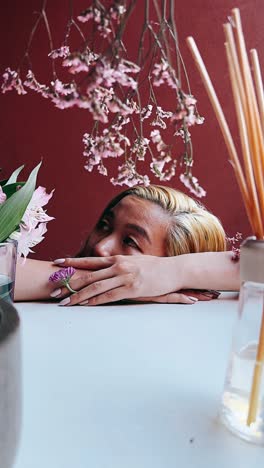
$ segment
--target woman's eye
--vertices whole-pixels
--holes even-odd
[[[140,250],[140,249],[138,245],[131,237],[127,236],[128,237],[125,237],[123,241],[125,245],[126,245],[130,247],[138,249],[136,250]]]
[[[108,232],[110,229],[110,225],[108,221],[103,219],[101,220],[100,220],[97,226],[98,230],[105,232]]]

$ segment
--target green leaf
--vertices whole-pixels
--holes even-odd
[[[19,174],[22,170],[24,167],[24,165],[21,166],[14,171],[8,180],[5,185],[11,184],[16,182],[17,180],[17,178]]]
[[[7,198],[10,198],[18,189],[19,188],[25,185],[25,182],[17,182],[8,185],[4,185],[2,188],[3,192],[6,194]]]
[[[32,171],[27,181],[23,187],[17,191],[7,200],[0,206],[0,242],[5,241],[8,237],[18,226],[32,197],[33,193],[35,189],[37,176],[41,163],[39,163]]]

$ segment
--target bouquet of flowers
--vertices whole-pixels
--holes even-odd
[[[55,218],[48,216],[43,208],[48,202],[53,195],[53,191],[48,194],[45,188],[40,186],[36,190],[36,179],[41,163],[39,163],[32,171],[26,182],[18,182],[17,179],[24,166],[20,167],[13,172],[9,179],[0,181],[0,242],[16,240],[18,244],[18,255],[26,257],[32,251],[31,248],[38,244],[44,239],[44,235],[47,231],[46,223]]]

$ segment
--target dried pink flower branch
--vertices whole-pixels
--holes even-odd
[[[181,59],[174,20],[174,0],[141,0],[91,0],[89,6],[75,18],[70,14],[65,37],[60,46],[54,49],[46,11],[47,0],[44,0],[41,11],[31,34],[25,55],[25,59],[29,58],[31,42],[40,21],[44,21],[49,38],[53,77],[49,84],[41,84],[30,68],[27,73],[26,80],[22,80],[19,71],[13,71],[8,68],[3,76],[2,93],[15,88],[19,94],[25,94],[27,88],[52,101],[55,106],[61,109],[76,107],[89,111],[95,123],[93,129],[83,136],[84,147],[85,167],[90,173],[96,167],[100,174],[107,176],[106,160],[110,157],[119,159],[117,176],[110,179],[113,184],[132,186],[139,183],[150,184],[149,176],[141,173],[140,162],[148,159],[150,172],[162,181],[169,180],[176,175],[176,170],[181,170],[180,179],[187,188],[199,198],[206,194],[192,173],[193,167],[193,159],[190,127],[204,122],[197,111],[196,100],[189,91],[184,93],[181,78]],[[131,19],[134,9],[141,8],[144,3],[145,12],[137,47],[137,60],[131,60],[127,53],[125,30]],[[73,51],[70,44],[71,32],[73,28],[79,32],[81,39],[80,46]],[[63,70],[69,72],[71,77],[67,82],[61,82],[56,73],[56,69],[60,63]],[[182,148],[180,155],[176,158],[174,147],[177,138]],[[162,98],[165,94],[171,96],[169,108],[165,108]],[[84,34],[82,27],[88,28],[88,33]],[[189,87],[188,76],[185,83]]]

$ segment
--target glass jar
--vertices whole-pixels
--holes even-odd
[[[15,278],[17,255],[17,244],[14,240],[9,242],[4,242],[0,243],[0,298],[8,302],[12,302],[14,299],[14,292]]]
[[[240,268],[241,285],[239,298],[238,315],[234,329],[232,348],[226,376],[220,411],[220,419],[229,430],[247,441],[264,446],[264,326],[264,241],[252,237],[245,240],[241,247]]]
[[[18,313],[12,304],[0,299],[0,468],[12,468],[19,443],[21,423],[21,355],[20,332],[20,323]]]

